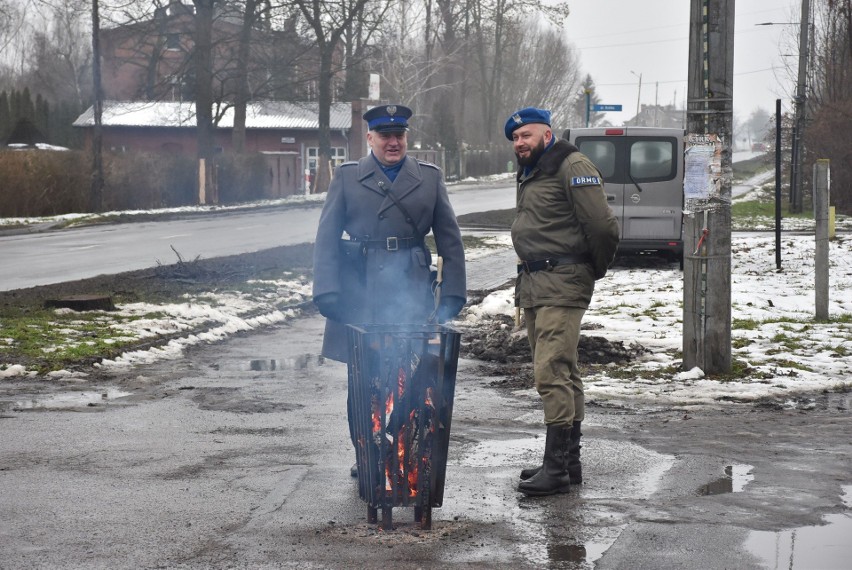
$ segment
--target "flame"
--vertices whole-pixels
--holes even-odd
[[[371,399],[371,406],[372,412],[371,416],[372,422],[372,432],[374,435],[381,432],[381,418],[378,407],[378,400],[375,394]]]
[[[379,393],[374,393],[371,401],[372,409],[372,426],[374,435],[386,438],[388,455],[384,458],[385,491],[390,496],[395,496],[395,492],[406,493],[398,486],[407,485],[408,498],[418,497],[418,485],[421,471],[429,468],[431,443],[432,437],[436,430],[434,387],[427,387],[423,399],[424,407],[410,411],[405,423],[401,425],[397,433],[386,433],[388,426],[383,425],[380,398]],[[395,390],[391,385],[384,403],[385,420],[389,420],[396,400],[401,401],[406,393],[408,376],[405,367],[398,367]],[[425,438],[418,442],[417,428],[422,420]]]

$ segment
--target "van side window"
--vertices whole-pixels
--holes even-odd
[[[636,180],[663,180],[673,178],[675,174],[675,166],[673,154],[673,146],[670,141],[662,140],[646,140],[633,142],[630,148],[630,176]]]
[[[609,179],[614,175],[616,162],[616,151],[615,146],[611,141],[599,140],[588,140],[579,142],[578,149],[585,155],[595,164],[600,171],[604,179]]]

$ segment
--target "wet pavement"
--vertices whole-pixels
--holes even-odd
[[[849,568],[852,495],[848,395],[819,395],[808,411],[738,405],[688,409],[612,407],[591,403],[583,427],[584,483],[565,495],[530,499],[515,491],[519,469],[539,463],[544,444],[538,396],[531,392],[512,393],[494,388],[476,361],[462,360],[458,372],[443,506],[432,512],[432,530],[421,530],[410,508],[393,509],[394,531],[383,531],[370,522],[349,471],[354,459],[345,421],[346,366],[317,357],[324,320],[313,316],[227,342],[194,349],[183,359],[144,366],[99,387],[66,384],[66,391],[0,400],[0,568],[562,568],[566,569],[677,568]]]
[[[565,495],[529,499],[515,490],[520,469],[540,463],[544,442],[539,399],[533,391],[511,392],[492,386],[496,380],[478,362],[462,359],[458,371],[443,505],[432,512],[432,530],[420,530],[411,508],[393,508],[394,531],[384,531],[367,521],[367,510],[348,471],[354,460],[346,423],[346,366],[318,357],[324,320],[310,316],[257,333],[191,349],[185,358],[140,367],[97,384],[72,379],[64,382],[4,382],[0,395],[0,568],[493,568],[616,569],[659,568],[816,569],[848,568],[852,553],[852,445],[849,438],[851,395],[818,393],[806,408],[726,404],[707,408],[628,407],[589,403],[583,427],[584,484]],[[514,253],[505,251],[469,262],[469,290],[494,289],[513,278]]]

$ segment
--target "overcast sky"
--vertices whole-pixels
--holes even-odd
[[[594,79],[602,103],[623,105],[623,112],[608,113],[607,118],[617,126],[636,115],[640,73],[642,77],[641,104],[675,104],[681,110],[685,105],[688,71],[690,0],[573,0],[568,3],[571,13],[566,22],[566,33],[579,52],[581,67]],[[795,90],[798,43],[798,26],[801,0],[736,0],[734,60],[734,113],[738,120],[745,121],[758,106],[773,114],[776,99],[780,98],[785,111],[791,108],[791,98]],[[791,25],[755,26],[760,22],[795,23]]]

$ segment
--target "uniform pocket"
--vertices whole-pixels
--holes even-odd
[[[412,247],[411,250],[412,261],[414,266],[427,267],[431,266],[431,252],[421,247]]]

